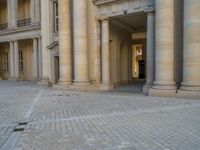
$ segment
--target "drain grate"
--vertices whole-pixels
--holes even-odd
[[[27,122],[21,122],[19,123],[17,124],[19,125],[27,125]]]
[[[13,132],[19,132],[24,131],[25,127],[27,124],[27,122],[22,122],[18,123],[18,125],[14,128]]]

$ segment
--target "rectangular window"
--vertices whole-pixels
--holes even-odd
[[[23,54],[21,50],[19,53],[19,70],[22,71],[23,71]]]
[[[8,65],[9,67],[8,60],[8,52],[4,52],[2,56],[3,67],[3,71],[8,71]]]
[[[54,10],[54,32],[58,32],[59,28],[59,16],[58,7],[58,3],[56,0],[53,4]]]

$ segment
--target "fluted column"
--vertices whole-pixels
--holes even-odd
[[[10,51],[10,78],[11,80],[14,79],[15,74],[14,69],[15,71],[14,64],[14,42],[12,41],[10,41],[10,49],[9,47]]]
[[[154,12],[148,12],[147,15],[147,74],[146,83],[144,87],[144,93],[147,93],[149,88],[151,87],[154,81],[155,77],[155,16]]]
[[[87,0],[73,0],[73,14],[74,32],[74,84],[88,84],[89,80],[88,73],[88,46],[87,41],[88,43],[87,36],[88,32],[87,31],[88,24],[87,23]]]
[[[14,41],[14,62],[15,66],[14,64],[15,68],[15,79],[18,80],[19,78],[19,54],[18,41]]]
[[[33,41],[33,71],[34,79],[37,80],[38,78],[38,42],[37,38],[34,38]]]
[[[8,12],[8,27],[11,28],[15,28],[16,26],[17,18],[18,12],[17,14],[18,10],[17,11],[18,7],[18,1],[16,0],[7,0],[7,6],[8,10],[7,8]]]
[[[110,84],[110,57],[109,42],[109,20],[107,19],[103,20],[102,21],[102,44],[101,42],[102,48],[102,83],[105,84]]]
[[[156,89],[171,90],[175,90],[176,88],[174,80],[174,0],[156,0],[156,46],[156,73],[155,77],[156,77],[153,88]]]
[[[200,90],[200,12],[199,14],[200,6],[200,1],[198,0],[184,0],[184,44],[183,71],[183,80],[181,88],[183,90]]]

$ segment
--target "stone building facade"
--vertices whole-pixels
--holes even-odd
[[[154,96],[168,96],[179,97],[200,98],[200,10],[200,0],[0,0],[0,78],[3,80],[27,80],[38,81],[39,84],[44,84],[52,86],[55,88],[67,88],[99,90],[108,90],[119,86],[123,84],[134,84],[138,82],[144,83],[143,88],[143,93]]]

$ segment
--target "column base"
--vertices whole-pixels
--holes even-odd
[[[11,81],[15,81],[15,78],[13,77],[11,77],[7,80]]]
[[[84,80],[78,81],[80,80],[74,80],[73,85],[78,86],[85,86],[90,85],[90,84],[89,80]]]
[[[150,96],[165,97],[176,97],[177,90],[173,89],[175,90],[168,90],[158,89],[150,88],[148,94]]]
[[[177,88],[175,84],[175,82],[171,81],[166,81],[168,82],[164,81],[155,81],[152,86],[152,89],[165,90],[175,90],[176,92]]]
[[[57,84],[62,86],[62,85],[66,86],[64,85],[71,85],[72,83],[72,81],[63,81],[59,80]]]
[[[177,89],[176,85],[175,87],[175,82],[171,81],[155,81],[151,88],[149,90],[148,95],[151,96],[166,97],[176,97]]]
[[[34,77],[33,81],[37,81],[36,82],[40,80],[38,77]]]
[[[180,89],[186,91],[200,91],[200,83],[198,82],[193,83],[195,82],[182,82],[181,85]]]
[[[47,78],[43,78],[43,79],[37,82],[37,84],[47,87],[51,86],[50,85],[49,79]]]
[[[22,81],[22,79],[20,78],[12,78],[8,80],[12,81]]]
[[[99,91],[99,85],[97,84],[93,84],[83,85],[79,86],[81,85],[75,85],[73,84],[69,85],[65,84],[67,85],[63,85],[55,84],[57,85],[53,85],[53,89],[58,90],[68,90],[83,91]]]
[[[107,90],[112,90],[114,87],[114,85],[112,84],[102,83],[104,84],[100,84],[99,86],[100,90],[109,91]]]
[[[149,90],[152,86],[152,84],[145,84],[143,87],[143,94],[147,96],[149,95]]]
[[[198,91],[193,91],[189,90],[191,91],[185,90],[179,90],[177,94],[177,97],[182,98],[195,99],[196,99],[200,100],[200,92]]]

